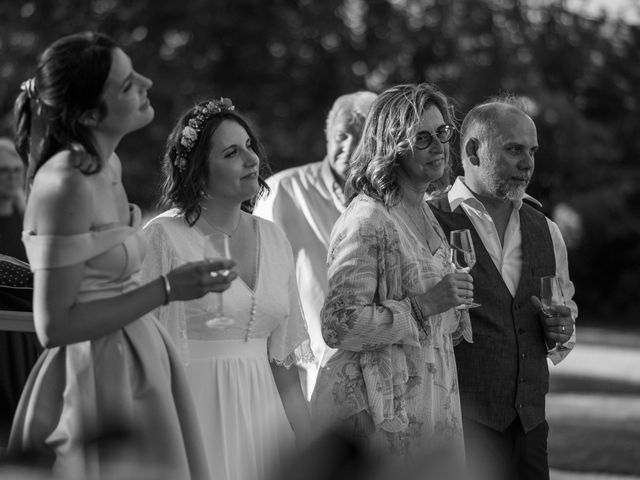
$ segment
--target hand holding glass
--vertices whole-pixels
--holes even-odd
[[[218,258],[230,259],[229,236],[223,233],[215,233],[205,236],[203,252],[204,258],[208,260]],[[224,315],[223,308],[223,294],[220,292],[211,292],[210,297],[212,300],[213,308],[207,308],[207,311],[213,314],[204,324],[210,328],[223,328],[235,323],[234,319]],[[216,272],[211,272],[211,276],[220,275],[229,275],[229,269]]]
[[[543,315],[549,318],[555,316],[555,314],[552,310],[552,306],[565,306],[565,301],[558,277],[554,275],[552,276],[545,276],[541,277],[540,292],[540,302]],[[555,349],[559,351],[569,349],[560,342],[556,342]]]
[[[451,260],[457,272],[461,272],[468,273],[476,262],[474,247],[470,231],[467,229],[463,229],[459,230],[454,230],[450,232]],[[482,305],[473,302],[457,306],[456,309],[465,309],[478,307]]]

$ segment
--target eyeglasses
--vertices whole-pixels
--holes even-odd
[[[427,148],[432,144],[434,136],[430,132],[426,131],[421,131],[416,134],[413,146],[419,150],[423,150]],[[442,143],[448,143],[452,137],[455,130],[453,126],[448,124],[444,124],[436,128],[435,133],[435,137]]]

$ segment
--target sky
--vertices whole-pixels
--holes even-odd
[[[640,25],[640,0],[567,0],[566,5],[570,8],[585,12],[588,14],[598,15],[602,10],[606,11],[608,15],[618,18],[622,18],[628,23],[636,25]]]

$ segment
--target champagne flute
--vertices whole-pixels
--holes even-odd
[[[204,258],[208,260],[219,258],[230,259],[229,235],[221,233],[213,233],[205,236],[203,250]],[[212,307],[207,306],[207,312],[213,314],[210,318],[204,322],[206,326],[213,329],[220,328],[224,328],[235,323],[234,319],[224,315],[223,300],[223,296],[222,292],[211,292],[211,299]],[[226,276],[230,273],[229,269],[216,272],[211,272],[212,276],[219,275]]]
[[[540,299],[542,312],[545,317],[553,317],[552,306],[566,305],[563,293],[557,276],[552,275],[541,277],[540,290]],[[558,351],[566,350],[569,349],[560,342],[556,342],[555,349]]]
[[[476,262],[476,259],[471,234],[469,229],[462,229],[460,230],[454,230],[450,232],[451,260],[457,272],[461,272],[468,273]],[[455,307],[460,310],[463,309],[475,308],[481,306],[479,303],[471,302]]]

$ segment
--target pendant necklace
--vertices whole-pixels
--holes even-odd
[[[421,222],[417,222],[414,215],[412,215],[411,208],[403,203],[404,207],[403,209],[406,213],[414,227],[419,231],[418,237],[429,250],[433,256],[440,246],[440,245],[446,242],[438,232],[438,230],[431,222],[428,217],[423,205],[420,206],[420,214]],[[432,225],[431,229],[428,225]]]
[[[418,237],[427,242],[427,228],[425,216],[422,205],[420,207],[420,211],[419,215],[421,219],[421,222],[417,222],[412,212],[412,207],[408,206],[406,203],[402,202],[403,208],[409,218],[409,219],[418,232]]]

